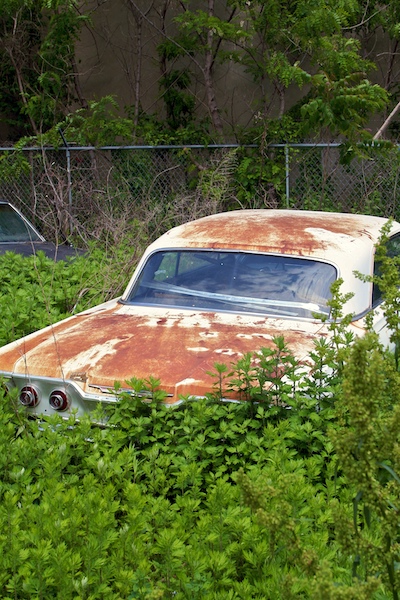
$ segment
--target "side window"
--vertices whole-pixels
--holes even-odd
[[[386,245],[387,251],[387,256],[392,258],[395,257],[400,257],[400,235],[396,235],[388,241]],[[374,283],[373,288],[373,306],[375,306],[382,300],[382,295],[381,291],[376,283]],[[379,261],[375,260],[374,265],[374,276],[381,276],[381,269]]]
[[[152,278],[155,281],[164,281],[173,278],[176,274],[178,266],[178,257],[177,253],[164,253],[163,252],[161,262],[156,254],[151,261],[152,266],[156,266],[159,261],[158,267],[154,272]]]
[[[157,253],[151,260],[152,265],[156,264],[156,260],[158,260],[158,266],[153,275],[154,281],[165,281],[174,279],[177,284],[180,278],[193,273],[196,278],[201,280],[201,269],[205,269],[209,270],[217,265],[221,265],[228,255],[226,253],[210,252],[179,251],[175,252],[168,251],[162,254],[162,258],[160,261]]]

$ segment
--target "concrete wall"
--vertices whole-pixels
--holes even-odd
[[[168,35],[172,35],[177,31],[173,22],[174,10],[173,2],[161,0],[136,0],[145,16],[138,27],[139,15],[133,10],[131,0],[99,0],[90,4],[92,16],[92,26],[84,30],[77,48],[79,63],[80,79],[84,95],[90,98],[113,94],[117,95],[121,107],[132,106],[135,102],[135,88],[139,62],[141,62],[140,91],[141,105],[144,111],[159,114],[163,109],[163,103],[160,99],[159,81],[162,75],[156,47],[164,37],[162,31],[165,26]],[[216,65],[214,78],[218,104],[224,119],[230,125],[248,125],[257,109],[256,100],[261,91],[254,84],[251,77],[242,66],[231,62],[224,65]],[[198,110],[204,114],[208,112],[204,91],[204,82],[201,71],[193,62],[186,58],[180,60],[180,66],[188,65],[192,79],[192,90],[198,100]],[[217,0],[217,8],[222,12],[225,8],[226,2]],[[163,23],[162,14],[168,4],[166,23]],[[139,47],[142,54],[139,59]]]

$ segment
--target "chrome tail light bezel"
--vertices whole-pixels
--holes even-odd
[[[71,405],[71,400],[65,389],[53,389],[49,396],[49,404],[51,408],[57,412],[63,412],[67,410]]]
[[[40,402],[41,396],[39,389],[35,385],[29,384],[21,388],[18,398],[20,403],[27,408],[36,408]]]

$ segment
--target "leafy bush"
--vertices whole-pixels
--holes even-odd
[[[290,416],[269,424],[262,405],[255,412],[250,404],[225,404],[211,399],[186,403],[172,410],[156,400],[148,404],[123,395],[111,422],[119,427],[97,428],[85,419],[77,423],[72,416],[68,422],[52,418],[42,422],[27,420],[24,414],[16,411],[11,397],[2,401],[0,441],[2,478],[0,512],[1,597],[6,598],[237,598],[294,597],[301,589],[306,593],[310,571],[304,571],[307,552],[291,545],[290,523],[296,523],[296,535],[307,540],[307,548],[328,560],[336,556],[336,542],[329,543],[326,526],[333,527],[332,513],[327,509],[327,497],[335,496],[342,483],[335,475],[335,459],[332,446],[324,433],[320,432],[326,443],[325,451],[301,456],[296,449],[318,429],[318,424],[297,423],[294,431]],[[242,500],[242,493],[236,482],[240,467],[255,482],[265,481],[273,502],[270,507],[275,519],[274,531],[269,524],[259,522]],[[239,479],[246,496],[246,485]]]
[[[396,598],[397,580],[397,459],[399,374],[373,336],[356,342],[344,368],[343,386],[335,374],[335,397],[320,410],[321,386],[308,384],[296,392],[297,403],[290,409],[258,400],[239,403],[220,402],[215,395],[168,409],[156,380],[146,382],[154,395],[149,402],[121,391],[120,403],[111,408],[108,428],[99,428],[85,418],[77,422],[72,414],[67,422],[55,416],[42,421],[29,420],[10,395],[1,400],[0,429],[0,582],[2,598],[95,598],[148,599],[152,598],[203,599],[343,599]],[[132,380],[132,387],[143,390],[144,381]],[[373,404],[368,389],[374,388]],[[268,359],[273,362],[281,348]]]
[[[0,311],[2,317],[0,321],[0,346],[89,307],[121,294],[130,278],[137,260],[137,249],[123,243],[112,251],[95,248],[89,249],[88,253],[67,262],[61,261],[55,263],[40,252],[35,256],[25,257],[8,252],[0,257]]]

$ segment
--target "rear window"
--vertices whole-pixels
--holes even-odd
[[[332,265],[314,260],[260,254],[217,251],[203,251],[183,250],[156,252],[149,257],[127,299],[127,303],[140,304],[152,304],[169,307],[174,306],[216,311],[252,312],[276,315],[299,316],[311,317],[316,313],[329,314],[327,303],[331,295],[330,286],[337,276],[336,270]]]

